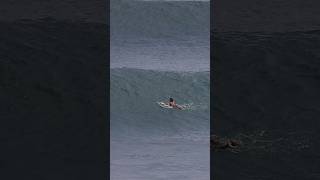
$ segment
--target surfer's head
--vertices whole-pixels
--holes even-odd
[[[172,102],[173,102],[173,98],[169,98],[169,101]]]

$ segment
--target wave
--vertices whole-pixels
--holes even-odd
[[[141,37],[154,38],[159,38],[170,37],[167,39],[172,39],[172,37],[179,38],[186,36],[188,37],[193,36],[202,36],[206,39],[208,39],[210,28],[209,21],[210,23],[210,9],[209,2],[168,2],[152,1],[154,2],[140,1],[111,0],[111,13],[110,24],[111,22],[110,30],[112,39],[123,38],[126,40],[130,37],[141,39]]]
[[[209,105],[210,99],[209,84],[209,72],[172,72],[148,70],[121,68],[111,69],[111,99],[110,103],[111,117],[111,130],[112,136],[125,136],[156,135],[183,136],[204,135],[209,133],[210,113],[210,109]],[[192,104],[190,108],[186,110],[163,109],[156,103],[159,101],[167,101],[169,97],[173,97],[179,104]]]

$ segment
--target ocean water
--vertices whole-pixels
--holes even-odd
[[[110,74],[111,98],[111,180],[209,180],[210,174],[209,129],[210,125],[209,80],[210,49],[209,42],[209,2],[165,2],[127,1],[111,0],[110,32],[111,42],[111,70]],[[167,101],[170,97],[174,98],[178,104],[189,104],[190,108],[182,111],[174,109],[164,109],[159,107],[157,101]]]
[[[320,179],[320,158],[319,154],[320,148],[319,124],[320,106],[320,65],[319,60],[320,30],[303,31],[280,33],[246,32],[227,32],[215,33],[214,40],[214,83],[212,108],[213,114],[213,132],[220,136],[225,136],[239,139],[244,143],[238,153],[220,151],[212,152],[213,175],[216,179],[231,180],[253,180],[257,179],[266,180],[280,179],[284,180],[301,179],[316,180]]]
[[[128,68],[113,68],[111,71],[111,180],[134,180],[187,179],[209,179],[210,174],[209,165],[210,154],[209,149],[209,127],[210,119],[209,114],[210,110],[209,101],[209,72],[205,71],[201,72],[182,72],[151,70]],[[174,97],[179,104],[191,104],[190,108],[184,111],[160,108],[156,102],[161,101],[165,101],[170,97]]]
[[[210,56],[209,37],[205,38],[190,37],[182,40],[158,39],[149,39],[131,40],[130,43],[122,42],[115,42],[113,46],[111,46],[111,67],[116,68],[126,67],[140,69],[151,69],[165,71],[191,71],[195,72],[200,71],[210,71]]]

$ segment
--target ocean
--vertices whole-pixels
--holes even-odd
[[[211,151],[213,175],[214,179],[263,180],[279,179],[283,180],[300,179],[316,180],[320,178],[319,165],[320,167],[319,145],[320,137],[318,131],[320,127],[319,121],[320,109],[320,86],[319,81],[320,75],[319,50],[320,30],[312,31],[297,31],[281,33],[253,32],[216,32],[214,38],[214,52],[213,71],[214,75],[213,82],[213,99],[211,109],[213,113],[212,130],[216,135],[239,139],[244,143],[238,153],[223,151]]]
[[[110,60],[110,92],[111,98],[110,102],[111,124],[111,180],[206,180],[210,179],[210,151],[209,147],[210,121],[210,79],[209,12],[209,2],[171,2],[121,1],[115,0],[111,2],[110,34],[111,39]],[[160,107],[156,102],[163,101],[167,102],[171,96],[179,104],[189,104],[188,110],[165,109]]]
[[[210,119],[209,114],[210,110],[209,101],[209,72],[181,72],[150,70],[133,69],[127,68],[116,68],[111,70],[111,179],[116,180],[137,179],[141,180],[164,179],[209,179],[210,171],[209,158],[210,160],[209,143],[209,129]],[[181,111],[181,110],[166,109],[160,108],[156,102],[161,101],[167,101],[169,97],[174,97],[179,104],[192,104],[190,109]]]
[[[202,43],[196,49],[191,46],[187,46],[185,41],[181,42],[162,43],[154,40],[148,40],[150,47],[132,43],[124,47],[114,46],[111,53],[111,79],[110,83],[111,93],[110,109],[111,115],[111,180],[155,180],[162,179],[191,180],[195,179],[206,180],[210,178],[210,154],[209,145],[210,123],[210,91],[209,52],[209,48]],[[162,101],[167,102],[171,96],[179,104],[189,104],[188,110],[163,109],[156,103]],[[196,64],[195,59],[200,60]]]

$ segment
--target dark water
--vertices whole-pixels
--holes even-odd
[[[213,81],[214,85],[213,118],[212,125],[214,133],[223,136],[234,137],[242,140],[244,144],[239,153],[223,152],[212,152],[213,161],[212,166],[214,179],[247,179],[320,179],[319,164],[320,166],[319,145],[320,136],[318,135],[320,111],[320,55],[319,51],[320,41],[320,31],[310,31],[306,32],[272,33],[216,33],[214,39],[214,63],[213,71],[214,77]]]

